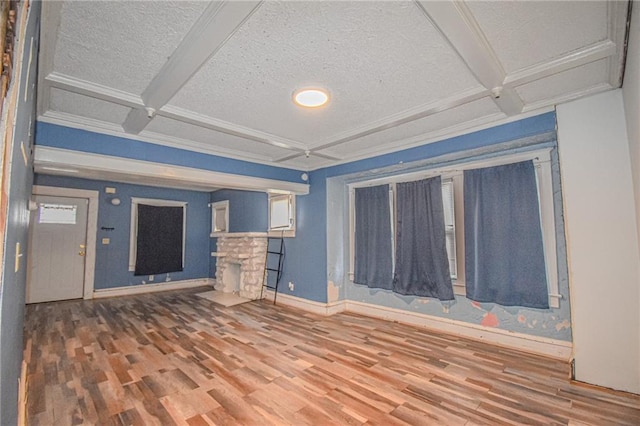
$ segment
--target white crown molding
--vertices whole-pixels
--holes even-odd
[[[38,116],[37,120],[41,122],[85,130],[98,133],[111,135],[121,137],[126,137],[124,132],[121,126],[117,124],[95,119],[52,110],[48,110],[45,114]]]
[[[493,126],[501,119],[505,118],[504,113],[499,113],[477,118],[473,120],[439,129],[404,139],[393,141],[387,144],[374,146],[364,149],[359,150],[356,157],[349,156],[349,161],[353,161],[354,158],[361,159],[373,157],[400,151],[439,141],[458,135],[469,133],[481,128]]]
[[[82,178],[108,180],[154,186],[180,188],[201,191],[212,191],[219,188],[224,188],[265,192],[280,191],[301,195],[309,194],[309,185],[300,183],[261,178],[192,168],[112,156],[97,154],[36,145],[34,155],[34,168],[36,173],[52,174]]]
[[[547,99],[529,104],[524,108],[525,112],[529,112],[536,111],[542,108],[547,108],[571,101],[580,98],[590,96],[595,94],[614,89],[609,83],[601,83],[586,89],[577,91],[550,99]]]
[[[271,145],[285,149],[290,149],[303,153],[309,148],[304,144],[300,142],[235,124],[203,115],[184,109],[170,105],[166,105],[157,111],[157,115],[189,124],[242,138],[255,142]],[[101,85],[54,72],[49,74],[42,83],[49,88],[53,87],[81,95],[117,104],[125,107],[136,108],[143,108],[144,104],[140,96]],[[47,117],[50,111],[39,114]],[[82,122],[84,118],[80,117],[78,121]],[[242,155],[236,152],[231,155]],[[262,156],[261,160],[265,161]]]
[[[232,37],[257,9],[262,1],[248,1],[229,1],[211,2],[181,41],[167,61],[152,80],[142,94],[145,108],[132,110],[123,124],[123,128],[129,133],[140,133],[154,117],[150,110],[157,111],[164,106],[219,49]]]
[[[303,152],[309,148],[303,143],[246,127],[207,116],[191,111],[170,105],[166,105],[158,111],[157,115],[227,134],[240,137],[245,139],[286,149],[294,149]]]
[[[122,106],[132,108],[145,106],[140,96],[102,85],[55,72],[53,72],[47,75],[45,79],[49,87],[53,87],[81,95],[109,102],[115,103]]]
[[[393,146],[388,145],[380,147],[374,147],[368,150],[360,150],[357,154],[339,162],[332,163],[328,166],[317,167],[309,171],[313,171],[325,167],[329,167],[392,153],[456,137],[528,118],[549,112],[554,111],[554,106],[546,106],[531,111],[527,111],[516,116],[505,117],[504,114],[496,114],[480,118],[467,122],[434,131],[399,141],[393,142]]]
[[[331,139],[317,144],[310,147],[314,151],[322,151],[331,147],[342,144],[389,129],[447,110],[475,101],[487,96],[487,92],[484,88],[476,87],[457,94],[440,101],[418,106],[414,108],[384,118],[367,124],[363,126],[338,134]],[[284,162],[305,154],[292,154],[278,159],[275,162]]]
[[[148,131],[144,131],[137,135],[133,135],[125,133],[120,125],[105,122],[93,119],[50,110],[38,117],[38,121],[92,132],[102,134],[165,146],[211,155],[215,155],[244,161],[273,166],[273,160],[249,152],[230,150],[207,144],[156,133]],[[277,166],[292,169],[299,170],[299,167],[282,165]]]
[[[621,1],[609,1],[607,4],[607,14],[608,22],[607,29],[608,37],[615,45],[615,54],[609,57],[609,82],[613,88],[617,88],[621,86],[622,82],[622,76],[623,72],[621,68],[625,60],[624,54],[626,33],[626,27],[628,16],[628,11],[631,6],[631,2]]]
[[[609,39],[575,51],[554,60],[533,65],[508,74],[505,78],[504,84],[514,87],[526,84],[552,75],[602,59],[615,54],[616,50],[616,45]]]
[[[42,3],[40,22],[41,22],[39,47],[38,70],[37,107],[37,112],[40,116],[49,109],[50,101],[50,90],[49,86],[46,82],[46,76],[53,71],[54,65],[55,47],[57,40],[63,2],[50,1]],[[41,36],[46,33],[48,36]]]

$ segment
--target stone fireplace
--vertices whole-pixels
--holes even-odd
[[[264,273],[267,244],[267,233],[232,233],[217,238],[217,251],[211,254],[217,257],[215,290],[225,293],[235,293],[242,297],[250,299],[260,299]]]

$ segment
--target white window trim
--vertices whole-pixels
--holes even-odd
[[[464,241],[464,225],[463,174],[464,170],[497,166],[524,161],[533,160],[535,167],[537,180],[545,264],[548,286],[549,304],[550,308],[559,308],[559,300],[563,298],[559,291],[557,269],[557,256],[554,209],[550,153],[551,148],[536,150],[484,159],[457,163],[449,166],[375,179],[354,183],[348,185],[349,195],[349,278],[353,281],[354,275],[355,253],[355,188],[414,181],[440,175],[444,179],[453,179],[454,185],[454,211],[456,219],[456,243],[457,277],[453,282],[454,293],[458,295],[466,295],[464,265],[465,246]]]
[[[211,208],[211,230],[210,237],[226,236],[229,232],[229,200],[225,200],[217,202],[211,203],[209,205]],[[225,217],[226,231],[216,231],[217,209],[221,208],[221,207],[225,209]]]
[[[131,197],[131,213],[130,236],[129,259],[129,271],[131,272],[135,271],[135,266],[137,251],[137,205],[142,204],[161,207],[183,207],[183,231],[182,254],[182,267],[184,268],[185,261],[186,241],[186,234],[187,230],[186,221],[186,210],[187,202],[171,200],[153,199]]]
[[[295,237],[296,225],[296,199],[295,194],[269,193],[268,198],[268,209],[267,226],[268,228],[267,233],[269,237],[280,237],[291,238]],[[290,224],[288,227],[276,228],[271,228],[271,211],[272,202],[283,198],[287,198],[290,205]]]

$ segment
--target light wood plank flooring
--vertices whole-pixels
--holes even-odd
[[[427,425],[515,424],[640,425],[640,396],[570,383],[568,364],[437,332],[346,313],[326,318],[262,301],[225,308],[194,295],[202,289],[103,300],[59,302],[27,306],[25,329],[25,358],[28,363],[28,425],[104,424],[219,425],[328,425],[332,424]]]

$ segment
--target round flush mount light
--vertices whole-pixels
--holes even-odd
[[[293,99],[294,103],[300,106],[308,108],[315,108],[320,107],[326,104],[329,100],[329,96],[327,91],[323,89],[315,88],[306,88],[295,91],[293,94]]]

